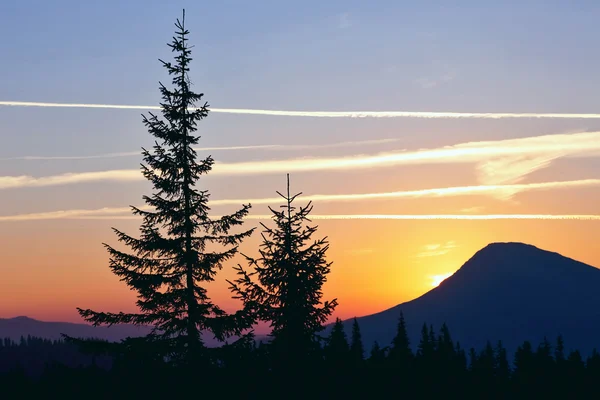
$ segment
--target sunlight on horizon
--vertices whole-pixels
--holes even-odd
[[[433,275],[429,278],[432,280],[431,285],[432,287],[436,287],[440,285],[442,281],[451,276],[455,273],[453,272],[450,273]]]

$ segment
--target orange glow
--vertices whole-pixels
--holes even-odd
[[[431,285],[432,287],[436,287],[440,285],[439,284],[447,278],[454,274],[452,273],[447,273],[445,274],[439,274],[431,276],[431,281],[432,279]]]

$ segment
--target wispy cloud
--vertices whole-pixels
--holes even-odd
[[[562,157],[574,157],[597,156],[600,152],[600,132],[586,132],[573,134],[561,134],[493,141],[471,142],[433,149],[391,152],[372,155],[360,155],[332,158],[306,158],[242,162],[236,163],[215,163],[212,175],[244,175],[324,171],[338,171],[410,165],[461,163],[473,163],[477,166],[479,182],[485,185],[510,184],[517,183],[532,172],[548,166],[550,162]],[[0,189],[23,187],[58,185],[100,181],[134,181],[143,179],[139,170],[111,170],[95,172],[73,173],[37,178],[30,176],[0,176]],[[511,190],[516,188],[504,188],[504,192],[495,191],[503,198],[508,198],[514,194]]]
[[[454,112],[428,112],[406,111],[341,111],[337,112],[325,111],[294,111],[278,110],[210,108],[211,112],[218,113],[275,116],[306,117],[341,118],[399,118],[403,117],[416,118],[483,118],[490,119],[513,118],[555,118],[578,119],[600,119],[600,114],[588,113],[506,113]],[[31,102],[7,101],[0,101],[0,106],[33,107],[91,108],[143,110],[159,110],[160,106],[132,105],[97,104],[69,103]]]
[[[302,197],[302,201],[329,202],[358,201],[401,198],[446,197],[473,195],[489,195],[494,196],[507,192],[519,192],[584,187],[600,186],[600,179],[589,179],[587,180],[563,181],[510,185],[453,187],[403,191],[372,193],[346,194],[322,194],[306,195]],[[112,208],[106,207],[98,209],[89,209],[61,210],[42,213],[24,214],[8,216],[0,216],[0,221],[39,220],[48,219],[59,219],[79,217],[85,218],[89,217],[110,215],[114,216],[131,212],[129,207],[118,207]],[[243,199],[218,199],[209,201],[211,206],[237,205],[250,203],[254,205],[278,204],[281,199],[274,197],[269,198]],[[146,205],[137,207],[144,210],[150,210]],[[474,213],[482,208],[468,210]]]
[[[205,147],[197,147],[193,149],[197,151],[220,151],[243,150],[291,150],[335,148],[365,146],[370,145],[375,145],[398,142],[404,140],[399,138],[390,138],[386,139],[380,139],[357,141],[351,141],[334,143],[305,145],[261,145],[239,146]],[[17,160],[76,160],[99,159],[117,158],[122,157],[137,156],[141,156],[141,149],[140,151],[122,152],[109,153],[94,155],[55,156],[23,156],[0,158],[0,161]]]
[[[330,215],[311,215],[310,220],[569,220],[592,221],[600,221],[600,215],[558,214],[493,214],[481,215],[447,214],[410,215],[386,214],[388,215],[377,214],[360,214],[338,215],[332,214]],[[53,219],[110,220],[117,220],[121,219],[128,220],[132,219],[137,220],[141,217],[130,215],[106,215],[68,216],[66,215],[62,217]],[[35,218],[14,218],[17,216],[1,216],[0,222],[23,221],[27,221],[40,220]],[[272,218],[272,215],[251,215],[244,218],[248,220],[267,220]],[[219,218],[219,215],[212,216],[212,218]]]
[[[415,80],[414,83],[424,89],[430,89],[434,88],[443,83],[452,81],[455,77],[455,73],[451,72],[448,72],[438,77],[422,77]]]
[[[459,214],[455,215],[447,214],[439,214],[435,215],[311,215],[309,219],[318,220],[349,220],[358,219],[391,220],[507,220],[564,220],[600,220],[600,215],[573,215],[541,214],[511,214],[465,215]],[[249,219],[270,219],[271,215],[256,215],[247,217]]]
[[[0,189],[6,189],[30,187],[41,187],[62,185],[108,181],[126,182],[139,181],[144,178],[139,170],[110,170],[108,171],[89,172],[77,173],[69,173],[58,175],[44,177],[20,176],[0,176]]]
[[[432,257],[436,256],[445,255],[453,249],[457,247],[455,241],[448,241],[448,242],[440,244],[439,243],[435,244],[429,244],[422,247],[420,252],[416,254],[416,257]]]

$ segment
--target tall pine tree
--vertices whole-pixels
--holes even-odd
[[[331,263],[326,261],[325,254],[329,247],[326,237],[318,240],[311,239],[318,227],[305,225],[311,221],[308,217],[313,208],[311,201],[304,207],[297,208],[292,204],[300,194],[290,195],[289,174],[287,180],[287,196],[277,192],[285,201],[281,211],[269,207],[275,226],[271,228],[261,223],[264,229],[262,234],[263,240],[260,250],[260,259],[246,258],[254,271],[248,272],[238,265],[238,277],[234,282],[229,281],[232,291],[258,319],[271,323],[272,348],[279,357],[279,362],[286,366],[301,365],[313,356],[317,356],[320,346],[318,333],[324,329],[324,324],[337,305],[337,300],[322,302],[322,287],[330,270]]]
[[[211,156],[199,161],[193,146],[198,143],[199,136],[194,135],[197,123],[208,115],[209,110],[206,101],[200,108],[194,105],[202,99],[204,94],[193,92],[188,74],[192,60],[184,11],[182,20],[176,21],[176,33],[169,46],[176,55],[173,62],[160,61],[172,78],[172,89],[160,83],[162,119],[152,113],[142,121],[156,140],[152,151],[143,149],[142,173],[152,184],[155,190],[151,196],[142,196],[148,206],[143,209],[132,206],[133,214],[143,218],[138,239],[113,228],[119,240],[132,249],[131,253],[122,252],[104,243],[109,253],[111,270],[132,289],[137,291],[139,313],[107,313],[78,308],[79,314],[94,325],[132,324],[153,326],[153,332],[144,339],[160,344],[172,356],[193,356],[205,349],[201,336],[202,331],[208,330],[221,340],[232,334],[238,334],[250,324],[243,311],[230,316],[210,300],[203,285],[215,279],[216,272],[237,253],[239,244],[252,233],[252,229],[232,232],[232,228],[240,226],[251,205],[244,205],[238,212],[215,219],[209,217],[209,192],[196,187],[200,177],[211,170],[214,162]]]
[[[364,360],[364,347],[360,330],[359,324],[356,318],[354,318],[352,328],[350,349],[351,357],[354,362],[356,366],[362,365]]]

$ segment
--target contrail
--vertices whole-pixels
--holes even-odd
[[[302,197],[302,201],[329,202],[356,201],[399,198],[446,197],[472,195],[488,195],[497,196],[506,193],[517,193],[529,191],[600,186],[600,179],[588,179],[584,180],[564,181],[508,185],[488,185],[438,188],[418,190],[372,193],[346,194],[324,194],[306,195]],[[118,214],[131,213],[131,207],[104,207],[106,208],[88,210],[84,209],[65,210],[7,216],[0,216],[0,222],[17,221],[63,219],[100,217],[121,218]],[[209,206],[238,205],[250,203],[254,205],[277,204],[282,200],[276,197],[271,198],[245,199],[219,199],[210,201]],[[143,210],[152,210],[147,205],[137,207]]]
[[[500,113],[444,112],[398,111],[341,111],[337,112],[327,111],[298,111],[276,110],[248,109],[210,108],[210,112],[233,114],[302,117],[331,118],[426,118],[434,119],[441,118],[480,118],[491,119],[516,118],[595,119],[600,119],[600,114],[586,113]],[[6,101],[0,101],[0,106],[31,107],[89,108],[144,110],[159,110],[160,106],[128,105],[100,104],[70,103],[34,102]]]
[[[389,138],[391,139],[380,139],[357,141],[353,141],[323,144],[303,145],[259,145],[237,146],[196,147],[194,150],[199,151],[221,151],[244,150],[287,150],[318,149],[356,146],[373,145],[397,142],[403,140],[401,139]],[[94,155],[58,156],[23,156],[0,158],[0,161],[19,160],[76,160],[103,159],[124,157],[137,156],[141,156],[141,150],[139,151],[123,152],[109,153]]]
[[[428,215],[380,215],[316,215],[310,216],[310,219],[321,220],[346,220],[357,219],[380,220],[508,220],[596,220],[600,220],[600,215],[567,215],[545,214],[504,214],[472,215],[450,214]],[[248,219],[269,219],[273,216],[265,215],[259,215],[255,216],[249,216]]]
[[[0,158],[0,161],[19,160],[76,160],[99,159],[114,158],[134,156],[141,156],[141,149],[140,151],[122,152],[109,153],[94,155],[59,156],[21,156]],[[215,147],[193,148],[197,151],[214,151],[243,150],[269,149],[279,147],[279,145],[255,145],[251,146],[233,146]]]
[[[477,215],[447,214],[418,215],[378,214],[356,214],[338,215],[333,214],[329,215],[311,215],[309,220],[567,220],[596,221],[600,220],[600,215],[572,215],[564,214],[560,215],[554,214],[499,214]],[[140,216],[80,216],[66,217],[63,219],[92,220],[129,220],[140,219]],[[272,219],[272,215],[251,215],[243,218],[249,220],[268,220]],[[211,216],[211,218],[219,218],[222,216]]]
[[[492,141],[470,142],[438,148],[408,151],[400,151],[366,155],[323,158],[303,158],[226,163],[215,163],[211,172],[212,176],[226,176],[324,171],[341,171],[412,165],[463,163],[472,163],[477,165],[480,183],[490,185],[518,183],[523,177],[533,172],[546,167],[553,161],[562,157],[574,157],[597,156],[600,152],[600,132],[571,133]],[[23,176],[0,176],[0,189],[50,186],[103,181],[126,182],[145,180],[139,169],[125,169],[90,172],[74,172],[58,175],[41,177]]]

